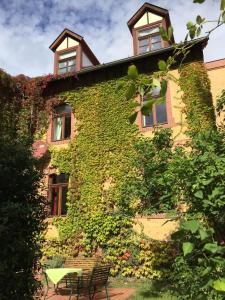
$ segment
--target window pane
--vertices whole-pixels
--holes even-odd
[[[67,72],[67,68],[62,68],[58,70],[58,73],[59,75],[64,74]]]
[[[160,94],[161,87],[155,87],[154,89],[153,87],[152,93],[152,97],[158,97]]]
[[[65,115],[65,120],[64,135],[65,140],[66,138],[70,138],[71,132],[71,117],[72,116],[68,115],[66,117]]]
[[[66,215],[67,211],[67,205],[66,207],[67,197],[68,188],[67,186],[63,186],[62,189],[62,198],[61,202],[62,200],[61,205],[61,215]]]
[[[60,105],[55,107],[54,106],[54,110],[56,114],[69,113],[71,113],[72,109],[71,106],[67,105]]]
[[[156,42],[158,43],[153,43],[151,46],[151,50],[155,50],[163,48],[162,47],[162,46],[161,42]]]
[[[59,55],[59,60],[65,59],[68,58],[75,56],[76,56],[76,51],[69,51],[71,52],[67,52]]]
[[[68,68],[68,72],[74,72],[76,69],[75,65],[70,66]]]
[[[151,41],[152,43],[161,42],[161,38],[160,35],[156,35],[151,37]]]
[[[50,176],[50,180],[51,178],[50,183],[53,184],[64,183],[68,183],[69,177],[69,175],[64,173],[62,173],[58,175],[54,174]]]
[[[67,67],[67,63],[65,62],[60,62],[59,64],[59,68],[66,68]]]
[[[50,199],[51,203],[51,215],[57,215],[58,213],[58,209],[59,191],[58,187],[54,187],[50,189],[51,197]]]
[[[54,117],[53,124],[53,134],[54,132],[53,138],[55,141],[60,140],[61,140],[62,136],[62,118],[60,117],[56,117],[55,119]]]
[[[139,31],[139,37],[141,37],[155,33],[159,32],[159,27],[153,27],[155,28],[150,28]]]
[[[163,124],[167,123],[167,118],[166,103],[163,103],[159,105],[156,105],[156,120],[157,124]]]
[[[149,44],[149,39],[147,38],[143,39],[140,39],[139,41],[139,45],[140,47],[145,46]]]
[[[139,47],[139,51],[140,55],[142,53],[148,52],[150,49],[150,48],[147,44],[147,46],[141,47]]]
[[[153,125],[153,114],[151,111],[148,116],[144,116],[144,115],[142,116],[143,120],[143,127],[152,127]]]
[[[75,59],[73,60],[68,60],[68,66],[72,66],[76,64],[76,60]]]

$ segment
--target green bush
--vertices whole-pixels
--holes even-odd
[[[44,215],[43,210],[44,204],[42,196],[38,194],[40,175],[35,166],[35,162],[30,151],[27,146],[16,140],[8,140],[1,137],[0,140],[0,204],[0,238],[1,242],[0,255],[0,297],[2,300],[7,299],[31,299],[37,287],[37,283],[35,279],[35,271],[40,267],[39,262],[42,255],[40,249],[40,240],[39,236],[43,228],[43,222]]]
[[[41,174],[38,170],[39,164],[32,156],[32,137],[23,133],[33,125],[26,122],[26,118],[21,116],[21,110],[26,106],[23,91],[19,89],[19,86],[13,77],[0,70],[0,104],[1,108],[0,113],[1,125],[0,148],[0,236],[1,243],[0,252],[0,299],[4,300],[8,299],[23,300],[33,299],[33,296],[38,286],[38,283],[35,278],[35,272],[40,268],[40,259],[42,255],[40,249],[41,237],[41,233],[44,228],[43,222],[44,216],[44,200],[40,193],[40,186]],[[31,110],[29,105],[29,109],[27,119],[31,119]],[[19,121],[23,119],[23,126]],[[26,125],[29,125],[24,132]]]
[[[45,268],[58,268],[63,267],[64,261],[65,263],[65,258],[63,256],[59,256],[59,255],[57,256],[53,256],[47,259],[44,263]]]
[[[225,238],[225,234],[223,229],[225,225],[225,172],[224,168],[225,158],[225,145],[223,132],[209,131],[195,136],[190,144],[191,151],[180,157],[179,164],[177,160],[174,170],[174,183],[178,182],[184,198],[188,206],[188,212],[182,216],[180,230],[172,236],[179,243],[180,254],[174,262],[170,278],[176,293],[179,294],[180,299],[224,299],[225,287],[225,266],[224,257],[225,249],[224,244]]]

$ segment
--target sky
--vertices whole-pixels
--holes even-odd
[[[24,74],[28,76],[36,76],[45,75],[53,72],[53,53],[48,47],[63,30],[65,27],[79,34],[84,37],[86,41],[101,63],[105,63],[133,55],[132,38],[126,23],[138,9],[144,4],[145,0],[0,0],[0,67],[12,75]],[[208,0],[203,4],[193,4],[193,0],[149,0],[150,3],[160,6],[169,10],[171,22],[174,29],[174,34],[176,42],[182,41],[186,33],[186,23],[191,20],[194,21],[198,14],[210,20],[217,20],[219,13],[220,0]],[[218,59],[225,58],[225,24],[213,33],[207,46],[204,51],[205,61],[209,61]],[[210,22],[208,26],[212,26],[215,24]],[[209,27],[205,27],[206,32]]]

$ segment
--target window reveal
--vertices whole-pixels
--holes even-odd
[[[143,53],[150,51],[156,50],[162,48],[162,40],[159,31],[159,27],[152,27],[154,28],[150,28],[144,29],[139,31],[138,36],[139,48],[139,52],[140,54]]]
[[[69,139],[71,135],[71,107],[68,105],[61,105],[54,108],[53,119],[53,134],[52,139],[53,141],[57,141],[67,139]]]
[[[167,117],[167,113],[166,102],[164,103],[158,104],[154,104],[151,112],[149,112],[149,114],[145,116],[144,114],[142,117],[142,126],[145,127],[151,127],[155,125],[158,125],[165,124],[168,122]],[[160,88],[155,88],[152,93],[152,97],[157,99],[158,96],[159,98],[160,92]],[[144,98],[144,102],[146,101]]]
[[[50,215],[56,216],[57,215],[66,215],[67,211],[66,201],[67,199],[68,185],[68,181],[69,175],[65,174],[62,174],[58,175],[54,174],[50,176],[49,177],[49,191],[50,211]]]
[[[73,72],[76,71],[76,51],[69,51],[71,52],[67,52],[60,54],[59,53],[58,62],[58,74],[64,74],[69,72]]]

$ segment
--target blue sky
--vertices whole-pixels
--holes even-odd
[[[13,75],[24,73],[29,76],[37,76],[52,73],[53,69],[53,54],[48,47],[62,31],[66,27],[83,36],[102,64],[111,61],[130,56],[133,54],[132,45],[132,39],[126,23],[145,1],[137,0],[34,0],[0,0],[0,67],[9,73]],[[205,4],[193,4],[191,0],[151,0],[150,3],[169,9],[171,21],[174,28],[175,39],[177,43],[182,40],[186,32],[186,23],[190,20],[194,20],[198,14],[211,20],[217,19],[219,11],[219,0],[207,0]],[[212,35],[207,47],[204,51],[205,61],[215,60],[225,57],[225,24]]]

